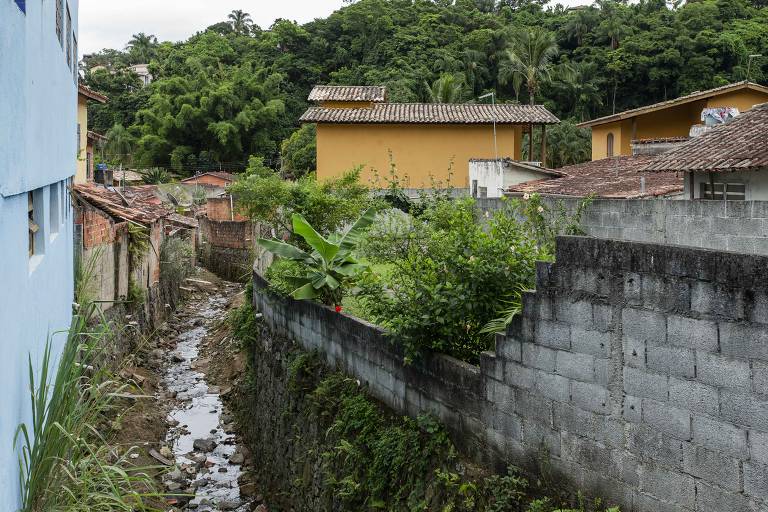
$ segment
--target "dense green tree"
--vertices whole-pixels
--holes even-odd
[[[292,133],[289,138],[283,141],[281,147],[281,151],[282,171],[284,175],[289,175],[292,177],[298,177],[316,169],[316,124],[304,124],[297,130]]]
[[[241,10],[234,10],[227,16],[235,33],[245,35],[249,34],[253,23],[250,14]]]
[[[543,82],[549,81],[552,61],[559,51],[553,33],[533,27],[514,31],[507,54],[507,59],[503,63],[499,73],[502,80],[525,85],[529,96],[529,101],[531,105],[535,104],[536,96]]]
[[[158,45],[157,36],[145,34],[143,31],[137,34],[134,34],[126,46],[132,64],[145,63],[149,63],[155,55],[155,50]]]
[[[458,77],[453,74],[445,73],[431,84],[425,84],[429,102],[434,103],[458,103],[463,100],[464,90],[464,86],[463,77]]]

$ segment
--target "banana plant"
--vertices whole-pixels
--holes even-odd
[[[303,263],[307,269],[306,275],[293,277],[291,283],[297,287],[291,294],[293,298],[301,300],[320,298],[324,303],[339,306],[343,292],[343,284],[347,281],[352,280],[369,269],[368,265],[357,261],[353,254],[361,240],[364,232],[373,222],[377,213],[375,208],[369,208],[359,217],[348,231],[335,233],[326,238],[317,232],[301,214],[294,213],[292,217],[293,230],[296,235],[301,236],[312,249],[311,253],[298,247],[282,241],[259,238],[257,244],[279,257]]]

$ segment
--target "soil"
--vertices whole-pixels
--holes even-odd
[[[188,289],[184,302],[157,331],[143,336],[135,353],[126,358],[119,376],[131,384],[130,393],[142,398],[122,399],[127,410],[115,421],[117,447],[122,451],[134,448],[133,463],[139,467],[155,467],[149,472],[157,479],[159,488],[167,493],[155,506],[162,510],[179,511],[189,510],[206,511],[232,510],[239,512],[254,510],[266,512],[267,508],[249,475],[252,464],[249,452],[242,443],[226,403],[230,390],[245,368],[245,356],[232,336],[226,319],[230,310],[242,304],[245,292],[242,285],[224,281],[205,271],[199,269],[184,287]]]

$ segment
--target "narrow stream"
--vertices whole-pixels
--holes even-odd
[[[190,498],[181,495],[194,493],[194,498],[181,508],[203,511],[233,510],[239,512],[249,510],[248,504],[241,499],[238,479],[241,474],[243,455],[237,452],[234,433],[229,425],[231,418],[224,410],[219,388],[207,384],[204,374],[199,371],[207,362],[198,359],[200,344],[207,334],[213,322],[223,316],[227,301],[226,295],[219,291],[210,295],[195,299],[184,309],[193,312],[179,327],[178,344],[170,356],[170,362],[164,378],[165,386],[171,394],[176,393],[176,403],[169,416],[170,427],[166,440],[174,455],[177,468],[166,477],[168,488],[180,494],[179,506]]]

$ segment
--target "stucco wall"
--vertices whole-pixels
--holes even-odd
[[[77,154],[77,166],[74,180],[76,184],[87,183],[87,148],[88,150],[87,135],[88,129],[87,114],[88,100],[84,97],[78,94],[77,121],[80,128],[79,143]]]
[[[374,178],[373,168],[382,176],[387,176],[393,160],[402,179],[408,176],[408,182],[401,184],[406,188],[429,188],[432,184],[432,178],[445,184],[448,180],[449,168],[452,172],[451,182],[455,187],[465,188],[469,186],[466,171],[469,160],[473,158],[490,159],[495,158],[493,131],[492,125],[430,125],[398,124],[378,125],[368,124],[348,125],[319,123],[317,127],[317,175],[321,180],[337,176],[360,165],[364,166],[361,176],[362,183],[385,188],[387,183],[370,183]],[[521,126],[497,125],[498,157],[520,158]]]
[[[472,193],[472,181],[477,179],[478,185],[478,197],[480,187],[487,188],[487,197],[494,198],[502,197],[504,190],[513,185],[539,179],[546,178],[546,174],[532,170],[519,167],[514,164],[514,162],[493,160],[473,160],[469,162],[469,178],[468,182],[470,193]]]
[[[557,243],[556,264],[538,264],[536,292],[525,292],[522,312],[505,335],[497,337],[494,351],[483,353],[479,368],[442,355],[428,355],[412,364],[404,364],[402,353],[381,329],[316,303],[276,297],[258,274],[254,274],[254,305],[271,329],[298,342],[305,350],[317,350],[327,362],[360,380],[374,396],[398,413],[414,416],[428,411],[443,420],[460,450],[482,463],[502,468],[512,463],[534,473],[545,470],[553,482],[603,498],[603,505],[619,504],[627,512],[752,511],[768,508],[768,312],[768,258],[679,247],[562,236]]]
[[[55,5],[52,1],[26,2],[26,13],[22,13],[14,1],[0,1],[0,130],[0,295],[0,353],[0,389],[3,397],[0,403],[0,510],[16,511],[19,507],[18,452],[14,450],[13,435],[20,422],[30,422],[28,356],[38,369],[47,338],[52,335],[54,355],[58,355],[66,337],[62,334],[52,334],[70,326],[73,296],[73,215],[66,187],[68,178],[74,175],[76,163],[76,87],[74,71],[67,66],[66,54],[60,45],[55,32]],[[28,191],[35,191],[36,221],[41,228],[37,244],[38,254],[30,259],[28,249]],[[78,0],[68,0],[72,21],[72,31],[77,33]]]
[[[713,173],[713,178],[716,183],[740,183],[745,185],[746,200],[751,201],[768,201],[768,170],[762,171],[741,171],[721,173]],[[694,186],[695,198],[701,198],[701,184],[711,182],[708,173],[694,173]],[[690,198],[690,180],[687,176],[684,182],[684,197]]]

